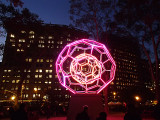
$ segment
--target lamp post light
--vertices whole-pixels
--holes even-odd
[[[113,92],[114,97],[116,94],[116,92]]]
[[[34,88],[35,94],[35,98],[37,101],[37,93],[38,89],[36,87]]]
[[[134,97],[136,101],[140,101],[140,97],[138,96],[136,96]]]
[[[34,90],[36,93],[38,89],[36,88],[34,88]]]
[[[118,93],[114,92],[113,93],[114,100],[116,98],[116,94]]]
[[[11,98],[11,100],[13,100],[14,101],[16,97],[16,96],[13,95]]]

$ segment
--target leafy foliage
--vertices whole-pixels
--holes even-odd
[[[25,8],[21,10],[23,11],[21,11],[18,9],[16,9],[11,5],[8,6],[2,3],[0,3],[0,27],[5,29],[6,30],[10,28],[8,27],[12,24],[21,24],[25,25],[30,24],[42,24],[43,22],[39,17],[38,15],[30,12],[29,9]]]
[[[4,51],[4,44],[2,43],[0,43],[0,56],[2,56]]]
[[[108,15],[114,14],[113,13],[114,10],[111,8],[114,6],[113,2],[110,2],[113,0],[80,0],[82,1],[76,0],[70,0],[70,18],[72,22],[72,26],[73,24],[74,26],[89,32],[90,34],[93,38],[98,40],[102,32],[107,31],[105,30],[107,27],[107,22],[111,21],[112,17]]]

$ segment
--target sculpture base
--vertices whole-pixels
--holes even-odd
[[[70,100],[68,112],[67,116],[67,120],[75,120],[77,114],[83,111],[83,106],[86,105],[88,106],[88,114],[91,120],[96,120],[96,119],[98,116],[100,112],[104,111],[104,109],[101,95],[87,94],[74,94],[76,95],[72,95]]]

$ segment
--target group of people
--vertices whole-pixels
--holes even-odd
[[[142,120],[141,113],[135,106],[134,104],[128,104],[127,106],[127,110],[124,116],[124,120]],[[77,120],[90,120],[90,118],[88,114],[88,107],[86,104],[84,107],[83,105],[83,110],[82,112],[77,114],[76,119]],[[160,102],[158,102],[158,103],[155,107],[153,114],[153,116],[155,119],[156,120],[160,120]],[[107,116],[106,112],[100,112],[98,118],[97,116],[96,120],[107,120]]]
[[[33,115],[28,115],[27,111],[27,107],[23,102],[16,111],[12,108],[10,108],[10,114],[11,120],[38,120],[39,118],[38,114],[35,113],[34,118]],[[127,111],[124,116],[124,120],[142,120],[141,116],[141,112],[138,111],[134,105],[135,104],[128,104],[127,107]],[[83,110],[82,112],[77,114],[76,119],[77,120],[91,120],[89,115],[88,114],[88,107],[86,104],[84,107],[83,105]],[[155,120],[160,120],[160,104],[159,102],[155,108],[154,114]],[[97,116],[96,120],[107,120],[107,116],[106,112],[100,112],[98,118]],[[50,116],[47,115],[47,120]],[[47,110],[48,112],[49,114],[49,110]]]
[[[19,109],[16,110],[11,107],[10,110],[10,116],[11,120],[28,120],[27,108],[25,104],[20,104]]]
[[[84,106],[83,107],[83,111],[82,112],[77,114],[76,119],[77,120],[90,120],[90,118],[88,114],[88,106],[86,105]],[[107,116],[106,112],[100,112],[99,115],[96,120],[106,120]]]
[[[18,106],[19,105],[10,108],[9,113],[10,111],[10,120],[39,120],[39,112],[35,110],[29,110],[30,106],[29,108],[28,105],[24,103],[22,103]]]

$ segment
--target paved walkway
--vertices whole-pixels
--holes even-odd
[[[123,116],[124,118],[124,113],[115,113],[113,114],[109,114],[107,118],[107,120],[124,120]],[[54,117],[49,119],[48,120],[66,120],[66,117]],[[47,120],[46,118],[42,118],[39,120]],[[155,120],[153,119],[142,119],[145,120]]]
[[[123,120],[124,114],[125,113],[115,113],[113,114],[109,114],[107,118],[107,120]],[[49,120],[66,120],[66,117],[53,117],[51,118],[48,119]],[[47,120],[46,118],[40,118],[40,120]],[[153,119],[142,119],[145,120],[155,120]],[[0,119],[3,120],[11,120],[9,119]]]

